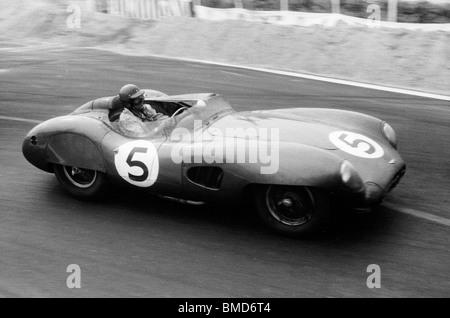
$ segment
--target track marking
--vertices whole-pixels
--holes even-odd
[[[262,72],[293,77],[319,81],[332,83],[369,89],[396,93],[415,96],[434,99],[442,100],[446,101],[450,101],[450,96],[424,92],[408,89],[398,88],[373,84],[363,83],[333,78],[326,77],[317,75],[306,74],[289,71],[274,70],[262,68],[242,66],[230,64],[213,62],[209,61],[191,60],[193,62],[201,63],[205,64],[223,66]]]
[[[42,121],[29,119],[15,117],[5,116],[0,116],[0,120],[18,121],[21,122],[33,123],[37,124],[42,123]]]
[[[393,204],[389,204],[389,207],[396,210],[396,211],[413,216],[419,218],[434,222],[442,225],[449,226],[450,226],[450,219],[448,219],[441,217],[428,213],[416,210],[409,208],[401,207]]]
[[[421,97],[441,100],[450,101],[450,96],[424,92],[407,89],[364,83],[321,76],[317,75],[306,74],[289,71],[285,71],[268,69],[255,67],[251,67],[231,64],[209,61],[205,61],[193,59],[165,57],[167,56],[149,55],[155,57],[168,59],[179,60],[198,63],[228,67],[262,72],[298,78],[302,78],[312,80],[357,87],[390,92]]]
[[[7,69],[6,69],[0,69],[0,74],[3,73],[7,73],[11,71]]]
[[[233,72],[228,71],[220,70],[220,72],[231,75],[242,77],[247,77],[248,79],[248,76]]]
[[[450,101],[450,96],[418,91],[408,89],[398,88],[374,84],[363,83],[347,80],[332,78],[316,75],[306,74],[289,71],[274,70],[270,69],[237,65],[217,62],[182,58],[177,58],[155,55],[149,55],[155,57],[168,59],[179,60],[190,62],[221,66],[255,71],[268,73],[298,78],[313,80],[357,87],[390,92],[433,99],[448,101]]]
[[[152,57],[162,59],[195,63],[218,66],[262,72],[273,74],[319,81],[370,89],[421,97],[446,101],[450,101],[450,96],[446,95],[424,92],[412,89],[391,87],[378,84],[372,84],[328,77],[291,71],[285,71],[258,67],[254,67],[232,64],[212,61],[187,58],[173,57],[163,55],[147,54],[133,54],[100,48],[94,47],[79,47],[75,49],[89,49],[110,52],[114,54],[129,56]],[[74,50],[74,48],[60,48],[59,51],[67,51]]]

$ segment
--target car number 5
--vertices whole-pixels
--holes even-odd
[[[376,142],[372,139],[364,135],[351,132],[347,131],[337,131],[330,133],[329,138],[332,143],[341,150],[358,157],[370,159],[380,158],[384,155],[384,151],[382,147]]]
[[[146,141],[138,140],[122,145],[114,151],[115,154],[114,159],[115,165],[119,176],[129,183],[139,187],[150,187],[156,182],[159,171],[159,164],[157,151],[155,147],[152,143]]]
[[[134,147],[131,151],[127,159],[127,163],[130,167],[137,167],[141,168],[143,172],[140,176],[132,174],[129,171],[128,175],[131,180],[138,182],[143,182],[148,178],[149,172],[148,168],[147,167],[143,162],[135,160],[133,160],[133,156],[134,156],[136,152],[141,153],[147,153],[148,149],[149,148],[141,147]]]

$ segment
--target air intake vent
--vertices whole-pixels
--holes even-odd
[[[223,178],[223,171],[221,168],[212,166],[199,166],[190,168],[187,172],[187,176],[190,181],[194,183],[208,188],[215,189],[219,189]]]

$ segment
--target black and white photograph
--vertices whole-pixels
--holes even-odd
[[[170,300],[153,304],[164,312],[206,315],[234,313],[280,314],[282,310],[299,308],[294,301],[301,298],[450,298],[450,0],[0,0],[0,298],[140,298]]]

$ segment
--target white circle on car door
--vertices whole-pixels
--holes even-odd
[[[364,158],[373,159],[382,157],[384,155],[384,151],[382,147],[376,142],[370,138],[361,134],[351,132],[347,131],[337,131],[330,133],[329,138],[332,143],[340,149],[352,155]]]
[[[138,187],[150,187],[156,182],[159,171],[159,163],[157,150],[155,146],[150,142],[142,140],[130,142],[122,145],[114,151],[114,158],[115,166],[119,175],[126,181]]]

